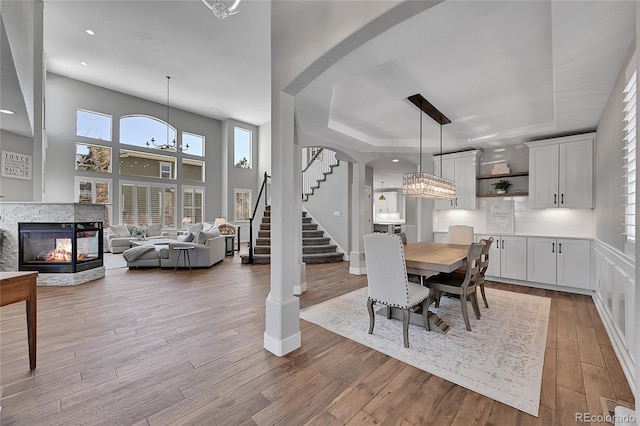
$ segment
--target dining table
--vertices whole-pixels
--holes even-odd
[[[442,272],[447,273],[452,272],[465,265],[467,254],[469,249],[469,245],[417,242],[419,243],[411,243],[404,246],[404,253],[407,273],[420,276],[422,283],[422,278],[437,274]],[[428,319],[431,331],[435,331],[445,333],[449,330],[449,326],[433,312],[428,312]],[[387,309],[391,309],[391,317],[402,320],[402,309],[386,307],[376,312],[381,315],[387,315]],[[410,313],[410,322],[420,326],[424,326],[422,312],[419,310]]]

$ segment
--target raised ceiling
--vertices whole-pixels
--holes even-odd
[[[297,118],[302,131],[352,150],[389,153],[417,152],[418,142],[418,109],[405,98],[419,92],[453,122],[444,127],[444,151],[518,143],[535,138],[589,131],[594,129],[635,38],[635,2],[503,1],[445,1],[405,21],[341,59],[296,96]],[[45,0],[44,44],[49,71],[72,78],[161,103],[166,102],[166,75],[171,75],[171,105],[217,119],[231,118],[257,125],[270,122],[270,2],[250,0],[240,13],[224,21],[215,18],[200,0],[132,1],[79,1]],[[427,118],[424,131],[424,152],[437,152],[439,144],[438,125]],[[97,34],[91,37],[83,31],[89,27]],[[7,92],[3,82],[3,99]]]

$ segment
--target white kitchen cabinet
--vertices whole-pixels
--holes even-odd
[[[529,204],[531,208],[593,208],[593,142],[595,135],[591,134],[580,135],[530,142],[526,144],[529,148]]]
[[[446,154],[439,156],[434,156],[434,174],[455,182],[456,190],[456,197],[451,200],[436,200],[434,204],[434,210],[463,209],[477,209],[476,188],[476,178],[479,168],[479,162],[480,150],[472,150],[458,153]]]
[[[494,238],[494,242],[489,252],[489,264],[485,275],[487,276],[507,278],[521,280],[526,280],[527,270],[527,246],[526,237],[511,236],[484,235],[480,234],[476,236],[476,241],[483,239]]]
[[[437,243],[448,243],[448,233],[446,232],[434,232],[434,242]]]
[[[528,281],[585,289],[590,289],[591,249],[591,240],[532,237],[528,237],[527,242],[527,277]]]

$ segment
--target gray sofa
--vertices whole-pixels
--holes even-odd
[[[131,247],[130,240],[137,238],[132,233],[133,225],[112,225],[104,230],[104,249],[113,253],[122,253]],[[167,238],[162,235],[162,225],[149,225],[145,227],[147,231],[146,237],[147,241],[148,239]]]
[[[173,242],[167,245],[153,245],[154,250],[150,250],[131,261],[127,260],[127,266],[130,268],[145,268],[152,267],[175,268],[177,263],[179,250],[175,250],[174,247],[185,246],[194,247],[188,250],[191,266],[193,268],[207,268],[223,260],[225,256],[225,236],[218,236],[207,239],[202,245],[195,242]],[[184,259],[180,259],[179,267],[185,267]],[[127,251],[122,255],[127,259]],[[187,268],[189,263],[186,263]]]

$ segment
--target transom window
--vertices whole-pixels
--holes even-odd
[[[153,117],[141,115],[124,116],[120,120],[120,135],[119,140],[121,144],[125,144],[154,149],[159,149],[164,151],[175,152],[176,138],[176,129],[169,125],[163,121]]]
[[[80,170],[101,173],[111,173],[111,161],[112,149],[108,147],[78,143],[76,143],[76,157],[75,162],[76,166],[76,170]]]
[[[190,155],[201,156],[205,156],[205,137],[203,136],[190,133],[186,132],[182,132],[182,144],[183,152]]]
[[[250,169],[252,168],[252,131],[238,127],[234,127],[234,167]]]
[[[112,116],[100,113],[78,109],[76,111],[76,135],[83,137],[108,141],[112,141],[111,134]]]

